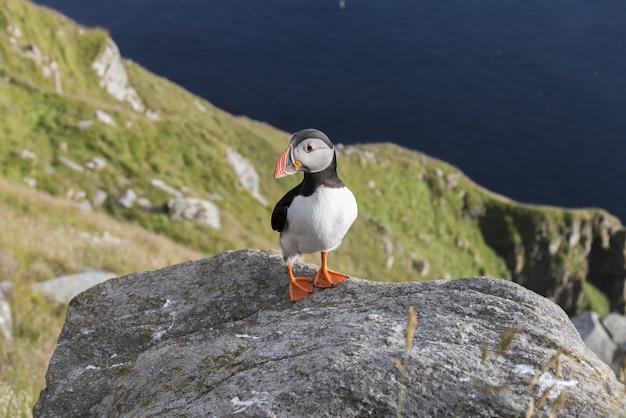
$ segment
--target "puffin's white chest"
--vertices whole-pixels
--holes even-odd
[[[281,236],[281,246],[290,253],[312,253],[320,251],[330,251],[338,246],[357,216],[358,212],[356,200],[353,194],[347,187],[335,188],[321,186],[310,196],[296,196],[289,207],[287,215],[287,228]]]

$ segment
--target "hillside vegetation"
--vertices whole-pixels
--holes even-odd
[[[116,47],[105,30],[85,28],[55,12],[23,0],[0,0],[0,216],[3,232],[0,238],[0,280],[14,283],[15,340],[0,350],[0,416],[4,386],[11,406],[16,399],[32,399],[44,385],[44,370],[65,312],[29,289],[28,284],[72,271],[81,264],[122,273],[153,268],[230,249],[252,248],[278,248],[278,235],[269,227],[273,203],[300,180],[295,178],[272,180],[273,165],[291,136],[265,124],[229,114],[176,85],[116,55]],[[389,281],[425,280],[483,275],[514,280],[559,302],[570,315],[589,305],[598,310],[623,309],[623,300],[609,300],[598,289],[612,295],[620,285],[603,279],[621,275],[615,269],[624,243],[615,238],[623,229],[619,221],[601,209],[569,210],[519,204],[481,188],[448,163],[390,144],[339,146],[339,174],[359,200],[359,217],[340,249],[329,257],[330,267],[370,280]],[[166,203],[175,196],[195,197],[211,202],[219,211],[219,228],[171,219]],[[81,239],[77,231],[118,236],[123,244],[105,248]],[[242,178],[228,157],[234,151],[249,164],[253,180]],[[130,189],[147,203],[124,208],[117,200]],[[104,57],[113,87],[93,65]],[[347,140],[326,132],[337,143]],[[315,254],[306,261],[320,262]]]

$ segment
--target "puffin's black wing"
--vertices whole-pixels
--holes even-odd
[[[288,192],[279,200],[274,209],[272,214],[271,221],[272,229],[281,232],[286,228],[287,224],[287,214],[288,208],[291,204],[295,196],[299,194],[302,183],[292,189]]]

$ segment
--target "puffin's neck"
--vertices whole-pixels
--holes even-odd
[[[336,155],[335,153],[332,160],[327,168],[319,172],[311,173],[305,172],[301,188],[301,194],[305,196],[309,196],[313,194],[318,186],[323,186],[331,188],[340,188],[345,186],[337,174]]]

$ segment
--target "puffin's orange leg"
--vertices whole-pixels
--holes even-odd
[[[332,271],[327,268],[327,252],[321,252],[321,258],[322,262],[320,268],[316,274],[313,283],[314,285],[321,288],[326,288],[331,287],[338,284],[344,280],[346,280],[349,276],[344,274]]]
[[[288,272],[290,282],[289,287],[290,298],[292,302],[298,301],[310,295],[313,291],[313,283],[309,277],[295,277],[293,274],[292,266],[288,264],[287,269],[287,274]]]

